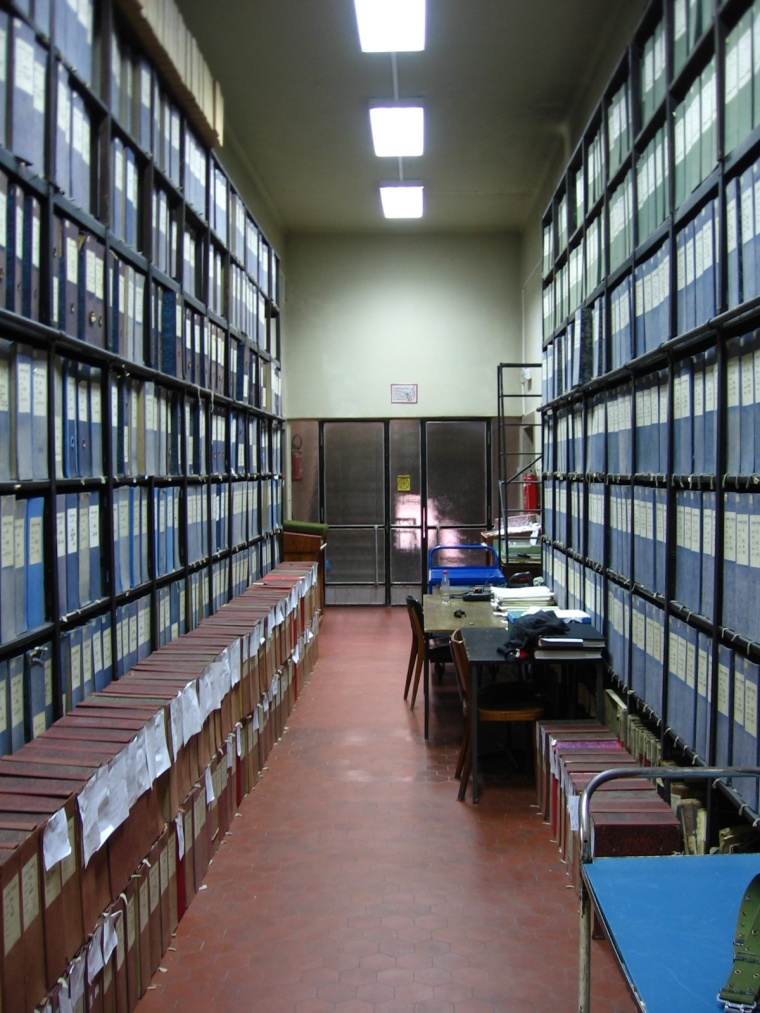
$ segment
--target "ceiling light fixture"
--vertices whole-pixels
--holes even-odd
[[[387,52],[420,51],[425,49],[425,0],[354,0],[361,48],[365,52]]]
[[[386,218],[421,218],[423,214],[423,194],[424,188],[421,184],[397,183],[389,183],[380,185],[380,194],[384,214]]]
[[[423,154],[424,146],[424,109],[419,106],[400,106],[375,106],[370,108],[370,120],[375,154],[380,157],[415,157]]]

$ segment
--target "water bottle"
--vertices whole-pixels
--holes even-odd
[[[444,570],[441,578],[440,587],[440,595],[442,604],[447,605],[450,603],[450,581],[448,571]]]

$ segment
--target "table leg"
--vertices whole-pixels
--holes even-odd
[[[590,1013],[590,985],[591,933],[593,914],[593,906],[589,893],[583,880],[583,872],[581,868],[580,873],[580,897],[579,914],[580,918],[579,933],[578,1004],[578,1013]]]
[[[472,789],[472,801],[475,805],[479,802],[478,781],[478,741],[477,737],[478,723],[478,700],[479,666],[474,664],[470,669],[470,718],[471,722],[470,745],[472,758],[471,767]]]
[[[424,740],[429,739],[429,662],[428,658],[429,638],[426,634],[425,639],[425,654],[423,666],[423,695],[424,725]]]

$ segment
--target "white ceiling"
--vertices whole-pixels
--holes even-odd
[[[302,231],[383,231],[395,228],[443,231],[522,228],[531,209],[569,154],[567,138],[584,125],[569,122],[588,99],[589,88],[603,85],[620,56],[620,39],[627,39],[646,5],[645,0],[428,0],[426,51],[396,55],[399,98],[422,98],[426,111],[426,148],[423,157],[403,160],[403,178],[423,181],[427,191],[423,222],[389,223],[382,218],[377,187],[381,181],[399,179],[398,159],[377,159],[372,149],[368,112],[370,100],[393,98],[392,56],[360,52],[352,0],[176,0],[221,88],[225,98],[225,143],[244,151],[284,233]]]

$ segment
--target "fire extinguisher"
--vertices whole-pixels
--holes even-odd
[[[293,481],[301,481],[303,477],[302,440],[300,435],[296,435],[292,438],[291,445],[291,477]]]
[[[533,513],[537,512],[539,508],[539,493],[537,476],[533,472],[526,474],[523,483],[523,506],[525,511]]]

